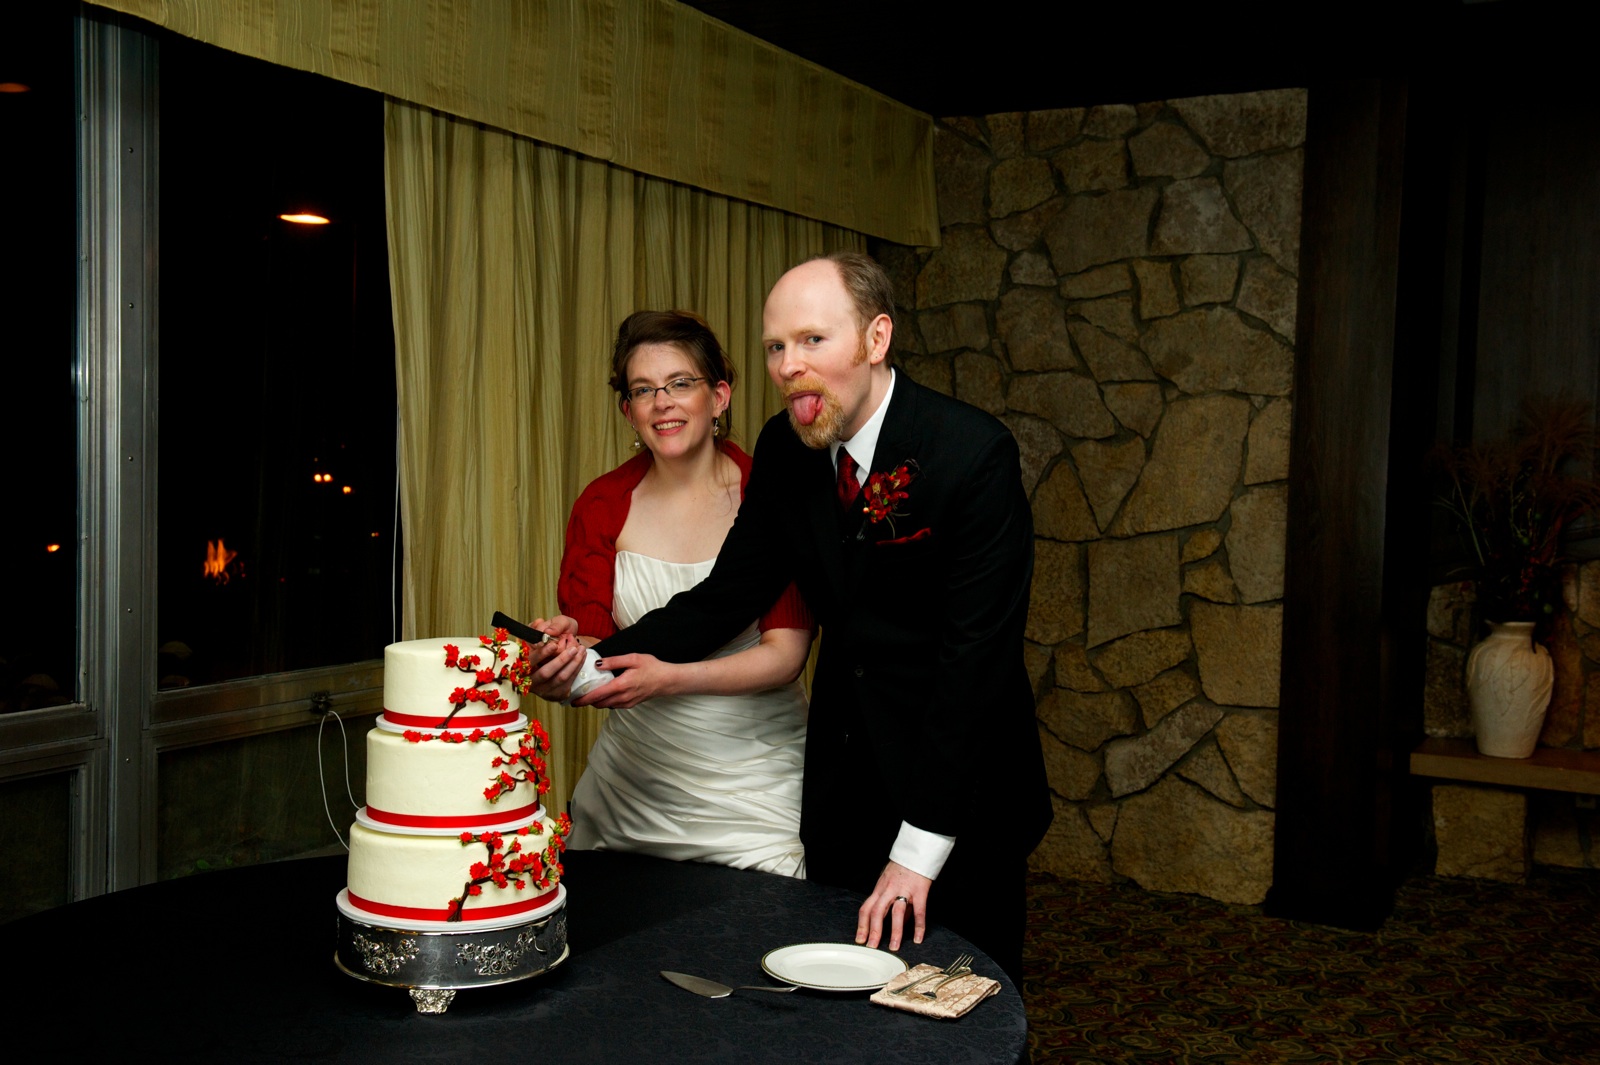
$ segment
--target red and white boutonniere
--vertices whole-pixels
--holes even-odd
[[[867,519],[862,531],[864,535],[866,524],[876,524],[886,522],[891,536],[895,534],[895,519],[906,517],[906,512],[899,506],[910,498],[908,487],[914,480],[919,470],[918,463],[909,459],[891,470],[874,473],[869,476],[863,490],[862,510]]]

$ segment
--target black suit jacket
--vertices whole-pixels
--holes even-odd
[[[855,848],[880,868],[901,820],[1015,857],[1032,850],[1051,820],[1051,806],[1022,648],[1033,561],[1031,512],[1021,485],[1017,443],[999,420],[915,383],[898,372],[870,473],[915,463],[915,475],[892,523],[839,513],[828,449],[812,450],[799,441],[783,412],[768,421],[759,438],[743,504],[708,579],[597,646],[601,656],[643,651],[669,661],[695,661],[723,645],[794,580],[818,621],[823,634],[809,717],[801,832],[811,865],[840,848]]]

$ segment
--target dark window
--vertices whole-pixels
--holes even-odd
[[[0,499],[0,698],[0,714],[74,702],[77,696],[78,494],[77,413],[73,383],[73,324],[76,293],[75,232],[75,142],[72,9],[67,5],[31,4],[0,17],[0,142],[5,145],[0,171]]]
[[[160,56],[158,639],[158,688],[171,688],[375,658],[390,639],[396,535],[394,362],[384,221],[382,100],[378,94],[164,35]],[[326,224],[285,222],[283,214],[315,214]]]

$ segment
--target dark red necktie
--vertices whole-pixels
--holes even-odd
[[[840,446],[838,454],[838,475],[836,485],[836,493],[841,510],[847,514],[860,493],[860,486],[856,477],[856,465],[846,448]]]

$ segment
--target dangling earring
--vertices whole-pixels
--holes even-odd
[[[630,446],[633,451],[639,451],[642,447],[642,441],[636,432],[635,438]]]

